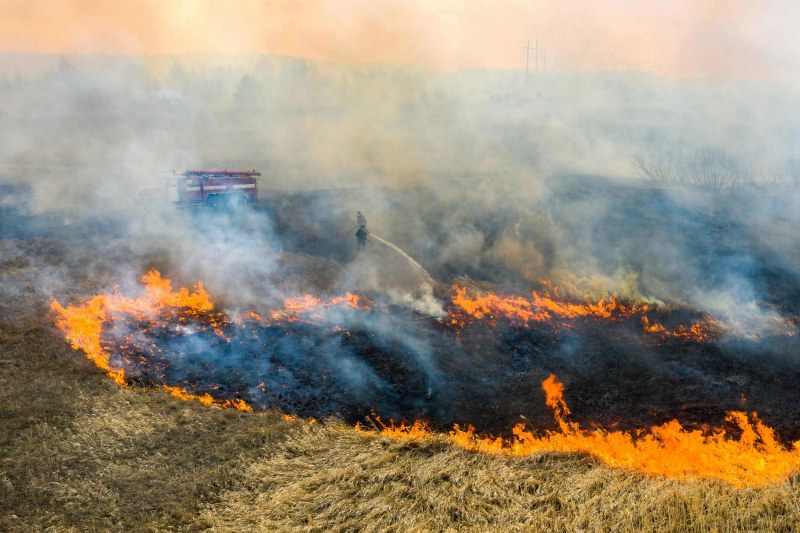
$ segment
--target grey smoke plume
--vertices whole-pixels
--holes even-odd
[[[573,297],[596,299],[609,294],[711,314],[727,325],[730,342],[759,337],[769,357],[785,356],[785,347],[771,338],[793,332],[800,307],[800,196],[797,192],[796,154],[800,131],[793,118],[800,109],[790,88],[719,80],[671,80],[637,73],[554,74],[524,85],[520,73],[507,71],[431,72],[409,68],[336,66],[289,58],[259,57],[249,65],[224,68],[185,67],[179,57],[167,74],[155,74],[142,59],[67,58],[44,76],[9,78],[0,83],[0,154],[3,280],[2,295],[13,302],[33,293],[39,301],[25,312],[45,312],[51,293],[63,301],[114,288],[138,290],[137,278],[154,266],[183,286],[203,280],[221,309],[234,313],[272,309],[285,296],[307,293],[333,296],[352,289],[430,317],[442,316],[448,284],[464,275],[511,292],[527,293],[545,278]],[[257,209],[240,211],[147,211],[136,204],[137,191],[189,167],[255,168],[263,172]],[[690,184],[641,179],[635,163],[637,155],[654,162],[674,152],[676,146],[723,151],[746,168],[779,168],[767,179],[755,172],[737,177],[736,186],[707,189]],[[463,363],[431,356],[439,337],[422,338],[377,315],[357,326],[402,348],[424,378],[415,388],[437,387],[446,368],[457,375]],[[311,347],[356,390],[384,390],[386,381],[356,359],[336,358],[342,347],[326,339]],[[370,230],[398,247],[428,272],[435,283],[419,283],[420,274],[396,253],[372,246],[357,256],[352,228],[356,209],[368,215]],[[490,352],[509,367],[490,360],[473,362],[512,377],[517,365],[549,365],[549,353],[502,354],[499,348]],[[557,356],[570,364],[592,350],[581,338],[568,338]],[[581,365],[575,375],[590,376],[594,367]],[[482,379],[468,374],[464,381],[480,387]],[[193,347],[210,358],[219,356],[200,345]],[[707,379],[711,397],[716,381]]]
[[[387,67],[363,68],[262,55],[223,69],[176,57],[167,73],[156,72],[145,60],[132,58],[66,57],[45,74],[7,79],[1,86],[0,171],[7,182],[31,185],[34,195],[28,209],[40,213],[61,212],[66,220],[89,216],[127,217],[136,254],[163,250],[186,276],[212,280],[218,270],[227,290],[249,306],[275,290],[269,286],[284,247],[346,263],[351,245],[343,237],[355,209],[365,209],[377,231],[416,259],[440,282],[464,273],[496,281],[530,284],[547,277],[578,296],[599,296],[611,292],[633,298],[685,302],[715,311],[720,300],[731,301],[726,310],[752,302],[752,272],[741,271],[742,262],[706,255],[700,266],[695,238],[725,218],[755,241],[777,239],[767,227],[774,212],[788,230],[771,247],[780,255],[797,241],[790,229],[795,201],[795,153],[800,133],[791,118],[798,109],[789,87],[721,80],[670,80],[637,73],[551,74],[524,84],[519,72],[437,72]],[[143,214],[134,202],[139,188],[155,185],[172,171],[205,166],[224,168],[253,167],[263,171],[262,197],[273,191],[337,190],[328,195],[309,193],[289,216],[264,210],[233,221],[201,222],[181,213]],[[657,191],[668,183],[608,182],[587,177],[585,185],[565,176],[580,173],[638,179],[637,157],[655,161],[675,155],[676,147],[712,148],[743,164],[734,184],[759,193]],[[273,230],[275,216],[290,226],[291,242],[280,242]],[[720,274],[713,280],[704,275],[711,261]],[[661,230],[670,223],[684,226],[675,235]],[[766,183],[756,168],[774,169]],[[637,209],[640,198],[655,202],[645,210]],[[624,215],[635,209],[640,222]]]

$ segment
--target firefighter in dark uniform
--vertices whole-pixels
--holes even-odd
[[[357,247],[359,251],[365,247],[368,234],[365,225],[362,224],[356,232],[355,235],[357,239]]]

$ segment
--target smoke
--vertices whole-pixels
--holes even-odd
[[[785,345],[774,339],[794,332],[800,305],[797,180],[788,172],[766,181],[753,174],[719,190],[640,178],[633,162],[636,155],[656,158],[679,147],[719,150],[749,164],[741,167],[793,168],[800,132],[793,119],[800,109],[789,88],[758,82],[665,79],[639,73],[554,73],[528,81],[515,71],[428,71],[410,67],[335,65],[273,56],[248,56],[226,66],[221,59],[175,57],[165,65],[129,57],[64,58],[43,74],[5,79],[0,85],[0,157],[4,317],[43,315],[51,295],[65,301],[116,289],[136,293],[140,275],[153,266],[184,287],[202,280],[218,307],[232,315],[274,309],[284,298],[301,294],[332,296],[352,291],[369,296],[394,313],[333,317],[330,326],[343,323],[361,336],[359,343],[328,331],[303,331],[288,340],[284,331],[270,331],[262,344],[224,346],[196,334],[184,335],[175,353],[197,353],[196,363],[174,379],[187,379],[208,367],[220,372],[249,370],[262,379],[242,381],[260,405],[291,404],[285,389],[334,407],[384,401],[393,416],[416,412],[404,403],[417,394],[425,409],[449,422],[474,389],[485,404],[508,381],[519,396],[541,380],[540,372],[562,370],[581,380],[617,367],[617,347],[630,348],[622,357],[630,383],[639,375],[669,383],[701,382],[710,398],[720,390],[738,400],[734,385],[718,386],[697,363],[677,372],[658,351],[629,340],[624,326],[607,334],[508,330],[499,341],[481,334],[459,346],[439,331],[448,305],[448,285],[465,275],[502,292],[527,294],[548,279],[566,296],[596,300],[611,295],[693,316],[711,315],[724,326],[724,342],[753,341],[746,349],[715,354],[729,363],[736,358],[785,356]],[[260,169],[259,204],[242,211],[147,209],[136,203],[138,191],[178,171],[196,167]],[[392,244],[370,241],[359,254],[353,233],[357,209],[367,214],[369,230]],[[315,397],[322,375],[337,385]],[[496,411],[523,412],[514,401]],[[491,411],[479,416],[491,427]],[[714,350],[694,349],[706,358]],[[395,379],[388,370],[407,372]]]
[[[131,246],[139,257],[156,254],[156,264],[160,263],[181,280],[203,280],[210,289],[222,294],[234,310],[262,309],[284,297],[287,291],[298,291],[305,288],[300,284],[287,286],[288,278],[276,283],[275,275],[280,276],[279,267],[281,244],[275,235],[271,219],[267,214],[247,209],[232,212],[223,210],[177,211],[150,211],[131,221],[126,230],[131,236]]]
[[[270,289],[282,251],[307,253],[340,263],[352,260],[352,247],[345,235],[357,208],[369,212],[372,228],[415,258],[440,282],[461,274],[521,286],[550,278],[576,296],[616,295],[705,306],[702,295],[748,285],[728,280],[751,276],[726,263],[716,282],[703,275],[716,255],[729,253],[718,241],[701,250],[692,237],[709,232],[722,220],[731,220],[726,237],[767,211],[772,190],[795,186],[792,174],[772,174],[773,181],[762,181],[747,168],[791,169],[799,134],[790,117],[797,107],[788,89],[757,82],[679,81],[632,73],[550,74],[525,84],[520,73],[499,71],[430,72],[408,67],[357,67],[255,55],[223,68],[209,59],[175,57],[166,71],[142,58],[65,57],[43,76],[9,79],[0,88],[4,98],[0,169],[9,182],[32,186],[33,195],[26,207],[32,213],[61,213],[65,221],[94,216],[125,217],[138,255],[156,247],[163,250],[186,278],[202,277],[212,283],[216,271],[237,272],[218,284],[247,306],[281,291]],[[142,215],[135,202],[139,188],[156,185],[174,170],[203,166],[262,169],[261,190],[274,207],[231,220],[220,217],[208,222],[179,214]],[[661,192],[633,183],[574,177],[575,173],[637,178],[634,157],[673,153],[675,146],[709,147],[746,162],[743,185],[760,185],[760,195]],[[370,289],[392,285],[370,273],[358,271],[329,282],[346,289],[357,278]],[[299,196],[287,211],[274,191],[329,191]],[[747,237],[765,236],[763,223]],[[682,228],[675,234],[663,230],[670,223]],[[714,209],[720,218],[707,217],[704,209]]]

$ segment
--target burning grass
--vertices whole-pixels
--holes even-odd
[[[359,435],[341,424],[300,427],[268,455],[245,468],[241,486],[221,494],[220,500],[202,511],[203,518],[221,530],[384,531],[791,531],[797,524],[796,478],[760,489],[737,490],[724,483],[707,481],[689,483],[653,478],[606,467],[582,454],[539,453],[519,458],[473,453],[456,448],[443,435],[425,440],[400,440]]]
[[[311,425],[272,413],[243,413],[181,401],[168,394],[114,386],[87,359],[79,360],[43,318],[32,317],[14,324],[0,323],[0,413],[5,429],[0,435],[0,529],[11,531],[56,530],[151,531],[155,530],[198,531],[213,527],[218,531],[422,531],[469,530],[492,531],[537,530],[560,531],[793,531],[800,521],[800,484],[796,475],[766,487],[742,490],[718,481],[678,482],[612,469],[583,454],[538,453],[522,458],[474,453],[453,446],[444,435],[424,440],[401,440],[361,434],[337,421]]]
[[[513,439],[477,437],[473,426],[462,430],[457,424],[450,434],[450,441],[471,451],[520,456],[546,451],[590,453],[610,465],[654,475],[678,478],[717,478],[738,487],[766,485],[784,479],[800,466],[799,442],[787,449],[777,442],[772,429],[753,416],[752,422],[744,412],[730,412],[727,419],[737,425],[740,436],[732,439],[720,426],[687,431],[676,419],[661,425],[629,432],[582,429],[578,423],[566,421],[570,411],[563,399],[563,386],[551,375],[543,384],[547,405],[553,409],[559,431],[546,431],[543,437],[519,424],[513,428]],[[114,327],[114,321],[148,322],[150,328],[192,328],[189,319],[200,319],[199,328],[208,330],[229,344],[228,321],[224,314],[215,311],[210,296],[199,282],[194,291],[183,288],[175,290],[156,270],[143,276],[144,295],[134,298],[116,294],[94,296],[83,304],[63,306],[56,301],[51,304],[58,325],[74,348],[83,350],[89,359],[119,384],[126,385],[126,369],[144,365],[162,365],[153,359],[163,350],[156,344],[149,353],[127,351],[129,339],[138,335],[137,331],[122,334],[126,341],[119,346],[103,338],[104,328]],[[595,303],[575,303],[533,293],[533,298],[501,297],[491,293],[470,298],[462,288],[455,287],[453,301],[455,308],[448,323],[462,329],[466,324],[461,312],[474,319],[505,317],[526,322],[562,321],[588,317],[605,320],[647,319],[646,306],[624,305],[612,298]],[[329,309],[341,306],[352,309],[370,308],[358,296],[350,294],[324,302],[309,295],[286,299],[282,310],[273,311],[265,319],[251,312],[246,319],[289,324],[298,320],[321,321]],[[252,406],[241,398],[216,398],[207,392],[195,393],[173,383],[160,383],[175,398],[194,401],[208,406],[229,407],[244,411],[252,411]],[[410,425],[384,426],[381,434],[403,438],[430,439],[435,436],[422,421]],[[662,327],[654,333],[683,338],[678,332],[689,332],[685,339],[707,343],[712,338],[701,326],[669,331]],[[123,352],[113,365],[110,360],[114,350]],[[156,383],[166,378],[166,371],[157,371]]]
[[[54,328],[35,292],[30,288],[17,299],[3,300],[0,321],[0,498],[0,531],[198,531],[213,527],[218,531],[385,531],[503,531],[526,530],[569,531],[795,531],[800,524],[800,477],[796,474],[766,486],[740,489],[716,480],[676,481],[610,467],[584,453],[537,452],[525,457],[476,453],[456,447],[445,433],[422,439],[398,439],[359,433],[338,421],[310,425],[274,412],[243,413],[179,400],[164,390],[151,391],[114,385],[89,359],[77,357]],[[75,292],[93,292],[109,280],[95,279],[77,282]]]
[[[453,304],[462,313],[451,316],[451,324],[464,328],[467,318],[496,320],[502,318],[527,324],[532,323],[540,323],[557,324],[563,327],[569,327],[569,321],[581,318],[587,318],[617,322],[634,319],[639,321],[644,332],[664,339],[675,338],[697,342],[710,342],[718,335],[719,325],[711,316],[706,316],[689,325],[681,324],[670,330],[658,322],[652,321],[648,314],[659,310],[648,304],[628,304],[621,302],[615,297],[602,298],[596,302],[571,301],[560,296],[556,287],[544,281],[544,286],[551,294],[540,293],[533,290],[531,298],[520,296],[503,296],[490,291],[480,292],[470,295],[467,287],[453,285]]]
[[[137,297],[129,297],[118,293],[96,295],[81,303],[64,306],[54,299],[51,304],[56,324],[64,333],[72,346],[85,352],[88,358],[120,385],[127,385],[126,368],[141,372],[139,368],[157,365],[154,361],[163,350],[160,345],[140,346],[140,330],[158,330],[161,337],[182,335],[186,332],[209,331],[230,344],[229,328],[231,321],[225,314],[215,310],[210,296],[200,281],[192,292],[188,288],[172,289],[172,282],[153,269],[143,276],[144,294]],[[574,302],[559,298],[557,289],[550,287],[552,297],[534,292],[531,299],[515,296],[501,296],[491,292],[469,296],[466,288],[454,285],[450,315],[446,323],[456,334],[476,320],[488,320],[492,326],[500,319],[527,326],[532,323],[542,323],[552,328],[570,328],[576,319],[602,320],[610,323],[635,320],[641,322],[643,333],[666,339],[675,338],[693,342],[712,342],[715,321],[707,316],[692,325],[668,329],[656,322],[650,322],[647,305],[626,305],[612,298],[586,303]],[[358,310],[370,309],[371,303],[357,295],[348,293],[343,296],[322,300],[309,294],[286,298],[281,309],[272,310],[263,317],[254,312],[247,312],[239,322],[272,323],[280,327],[299,321],[314,323],[323,321],[330,310],[340,307]],[[187,391],[175,383],[163,383],[173,395],[206,404],[250,410],[251,406],[240,398],[218,399],[204,392],[198,394]],[[111,342],[103,332],[120,322],[130,330],[121,341]],[[159,379],[166,379],[163,371],[156,369]],[[340,330],[338,323],[332,329]]]
[[[563,385],[552,375],[542,383],[548,406],[552,408],[560,431],[546,431],[542,437],[521,423],[514,427],[514,438],[482,437],[476,435],[474,426],[463,429],[456,425],[448,436],[452,443],[467,450],[496,455],[526,456],[541,452],[579,452],[593,455],[607,464],[652,475],[680,479],[708,478],[721,480],[736,487],[761,486],[781,481],[800,469],[800,442],[795,442],[789,450],[777,442],[772,428],[764,425],[753,412],[752,421],[745,412],[729,412],[727,420],[736,424],[740,432],[739,438],[729,437],[723,429],[686,431],[677,420],[632,433],[599,429],[588,431],[567,420],[570,411],[563,397]],[[426,423],[417,421],[409,425],[382,424],[379,435],[395,438],[427,440],[435,436]]]

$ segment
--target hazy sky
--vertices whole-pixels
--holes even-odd
[[[800,39],[794,30],[800,23],[800,1],[789,0],[379,0],[0,0],[0,50],[68,53],[174,54],[191,52],[256,53],[282,54],[337,61],[408,63],[436,68],[519,68],[525,65],[523,45],[529,37],[546,50],[548,69],[640,69],[666,75],[729,75],[751,77],[795,77],[800,75]]]

